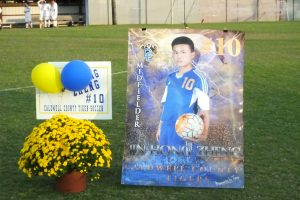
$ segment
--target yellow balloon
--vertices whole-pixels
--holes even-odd
[[[32,70],[31,77],[32,81],[35,86],[42,91],[50,93],[57,93],[62,91],[63,90],[63,86],[62,84],[59,70],[53,65],[48,63],[42,63],[38,65]]]

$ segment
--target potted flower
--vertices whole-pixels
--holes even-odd
[[[78,192],[83,191],[86,187],[86,174],[91,173],[92,179],[99,179],[100,175],[99,170],[103,167],[110,167],[110,163],[112,159],[111,151],[109,147],[110,144],[102,130],[96,127],[91,121],[75,119],[64,115],[57,115],[43,122],[38,126],[34,128],[28,137],[26,137],[23,148],[20,150],[21,155],[18,162],[19,168],[21,170],[29,177],[35,175],[42,176],[44,175],[58,177],[58,183],[57,181],[58,190],[64,192]]]

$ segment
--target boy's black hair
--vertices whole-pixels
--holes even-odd
[[[172,48],[176,45],[181,44],[185,44],[189,45],[192,52],[194,52],[194,45],[193,41],[189,38],[185,36],[180,36],[182,37],[178,37],[173,40],[171,45],[172,47]]]

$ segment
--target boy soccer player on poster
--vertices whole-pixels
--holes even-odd
[[[179,68],[179,70],[170,74],[167,78],[165,91],[162,100],[163,108],[158,129],[156,135],[159,145],[175,146],[176,148],[185,146],[186,142],[182,138],[177,135],[175,128],[175,123],[179,116],[186,113],[194,113],[198,115],[203,119],[204,125],[203,133],[198,138],[194,138],[195,142],[203,141],[207,138],[209,123],[209,107],[208,84],[206,78],[196,69],[192,66],[192,62],[195,55],[194,43],[190,38],[183,36],[174,39],[172,43],[173,59],[175,63]],[[195,105],[197,108],[197,113],[195,113]]]

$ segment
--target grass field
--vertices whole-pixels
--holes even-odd
[[[244,120],[245,188],[240,190],[224,189],[205,189],[158,187],[143,187],[125,186],[120,184],[121,172],[121,166],[125,128],[126,86],[127,73],[116,73],[127,70],[127,32],[130,27],[143,27],[142,25],[124,26],[109,26],[71,27],[52,29],[13,29],[0,31],[0,104],[0,177],[0,199],[131,199],[169,199],[236,199],[300,199],[300,157],[299,153],[300,133],[300,36],[300,22],[293,22],[273,23],[239,23],[217,24],[190,24],[189,28],[206,29],[218,29],[241,30],[246,33],[244,91]],[[32,68],[41,62],[56,61],[66,61],[77,59],[89,61],[112,61],[112,72],[117,74],[112,75],[113,91],[113,121],[96,121],[97,125],[103,129],[112,144],[113,160],[111,168],[103,170],[101,180],[94,182],[90,182],[87,190],[79,194],[60,194],[55,189],[55,179],[46,177],[36,177],[29,179],[19,170],[17,164],[19,153],[25,138],[40,121],[35,119],[35,91],[32,85],[30,76]],[[148,28],[183,28],[183,25],[144,25]]]

